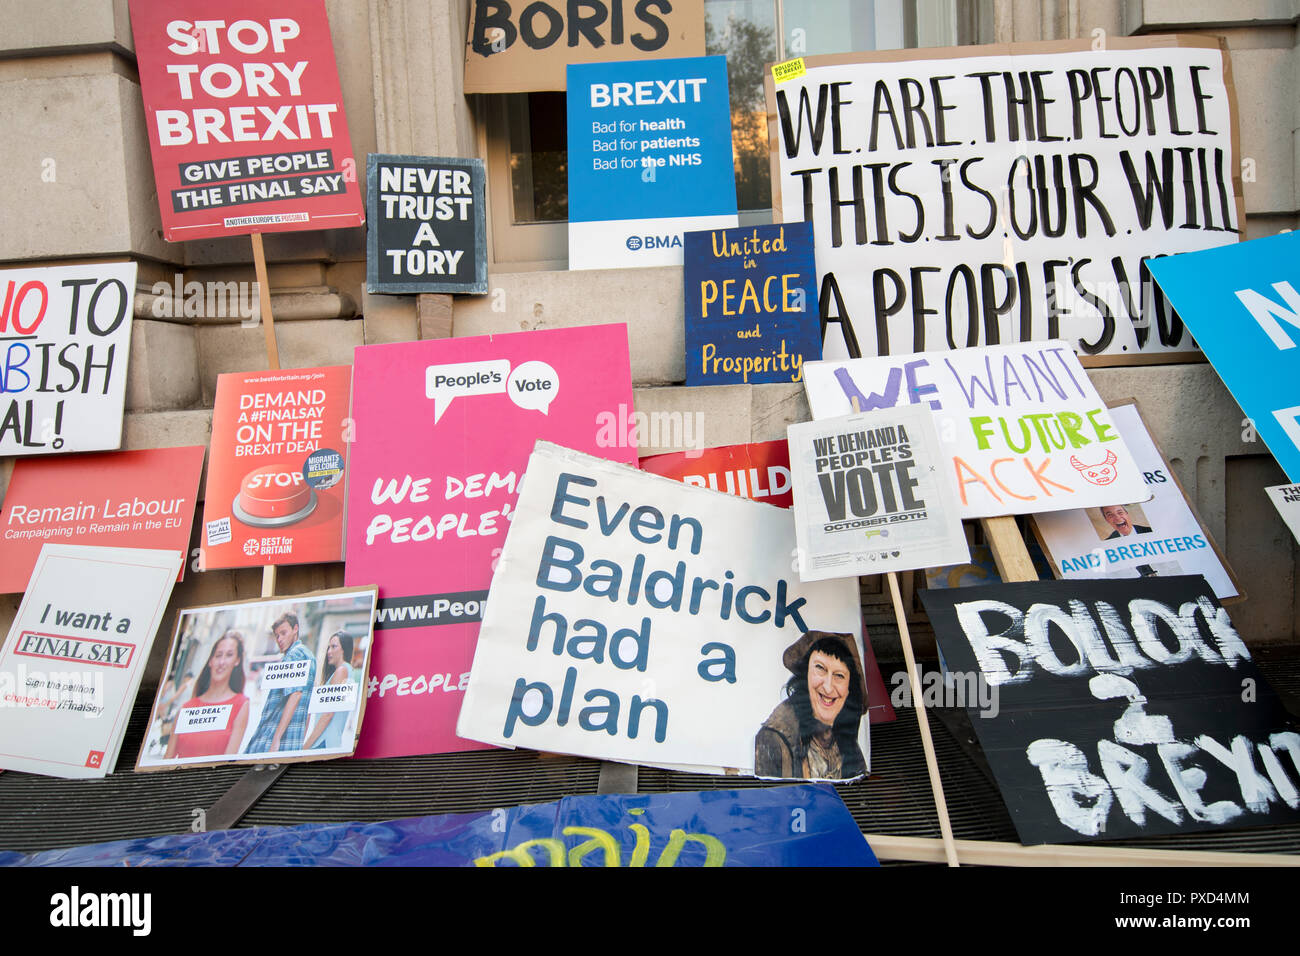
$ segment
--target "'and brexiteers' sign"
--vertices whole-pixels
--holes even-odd
[[[345,581],[350,584],[377,584],[380,588],[369,700],[356,756],[379,757],[481,749],[456,736],[454,728],[478,636],[483,606],[511,522],[529,455],[538,437],[560,441],[625,462],[636,462],[635,443],[626,442],[625,411],[633,406],[626,325],[607,325],[360,347],[355,352],[353,409],[357,437],[351,446]]]
[[[1300,251],[1300,233],[1289,232],[1232,246],[1153,261],[1151,271],[1186,323],[1209,360],[1291,481],[1300,482],[1300,397],[1295,390],[1300,371]]]
[[[933,413],[939,437],[949,456],[948,473],[957,489],[961,518],[975,518],[1144,501],[1150,498],[1137,463],[1124,444],[1107,409],[1067,343],[1060,341],[983,347],[895,358],[885,357],[810,363],[805,367],[805,387],[814,419],[849,414],[856,398],[860,412],[906,404],[927,404]]]
[[[166,239],[176,241],[253,233],[359,226],[365,221],[324,0],[223,0],[218,9],[201,0],[131,0],[130,9],[159,203]]]
[[[0,426],[0,457],[114,449],[120,447],[137,266],[133,262],[0,270]]]
[[[1172,470],[1149,433],[1134,403],[1113,406],[1110,411],[1126,444],[1133,453],[1152,498],[1141,505],[1117,501],[1101,508],[1056,511],[1035,516],[1035,525],[1056,577],[1076,579],[1191,574],[1203,574],[1219,600],[1238,596],[1238,588],[1207,529],[1200,523]]]
[[[737,226],[737,215],[726,60],[723,56],[569,65],[567,96],[569,229],[569,268],[579,269],[682,265],[684,232]]]

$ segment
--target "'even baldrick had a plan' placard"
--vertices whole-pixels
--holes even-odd
[[[487,291],[487,266],[484,198],[484,169],[483,160],[371,154],[367,158],[367,193],[369,225],[367,251],[367,290],[372,293],[483,293]]]
[[[114,449],[120,446],[136,272],[135,262],[0,270],[0,457]]]
[[[947,463],[928,410],[914,406],[794,424],[788,428],[799,556],[799,577],[806,581],[967,562],[971,559],[947,473]]]
[[[492,585],[458,726],[460,736],[502,745],[693,769],[728,767],[766,777],[848,778],[866,771],[869,749],[861,668],[860,619],[856,581],[801,583],[792,571],[793,519],[788,511],[693,487],[539,441],[528,463],[527,479]]]
[[[1035,843],[1128,838],[1224,827],[1290,823],[1300,820],[1300,738],[1296,725],[1252,661],[1248,649],[1202,576],[1180,576],[1134,580],[1038,582],[920,591],[949,671],[989,687],[998,703],[996,712],[971,712],[972,722],[1023,843]]]
[[[70,778],[102,778],[114,768],[151,646],[179,570],[183,552],[45,544],[0,655],[0,768]]]
[[[855,398],[861,412],[910,404],[927,404],[933,413],[941,444],[945,447],[963,519],[1147,501],[1151,496],[1138,466],[1122,440],[1110,414],[1067,343],[1058,341],[972,348],[943,353],[810,363],[805,366],[805,386],[814,419],[848,414]]]
[[[1092,40],[809,57],[798,77],[766,84],[776,218],[814,224],[821,314],[850,324],[864,354],[886,355],[1014,341],[1065,339],[1080,353],[1122,359],[1196,350],[1194,342],[1142,273],[1145,258],[1236,243],[1243,216],[1227,48],[1222,38],[1176,36]],[[825,343],[827,357],[849,355],[833,330]]]

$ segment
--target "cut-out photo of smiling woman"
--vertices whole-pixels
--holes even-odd
[[[852,634],[809,631],[784,650],[782,662],[791,675],[785,686],[785,698],[768,717],[755,737],[755,775],[760,777],[843,780],[861,775],[867,769],[859,741],[860,724],[867,707],[862,665]]]

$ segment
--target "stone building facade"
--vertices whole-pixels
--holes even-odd
[[[637,409],[700,415],[706,446],[783,437],[786,424],[808,417],[800,386],[685,387],[682,272],[679,268],[568,272],[561,251],[512,229],[500,171],[510,160],[500,97],[462,93],[469,0],[326,0],[353,146],[361,169],[367,152],[483,157],[489,163],[489,296],[368,296],[365,291],[364,231],[346,230],[267,235],[266,242],[281,363],[286,367],[350,363],[356,345],[609,322],[628,323]],[[159,290],[177,283],[252,281],[251,248],[247,237],[172,244],[162,237],[126,0],[9,0],[0,41],[0,265],[41,265],[129,257],[139,265],[123,448],[207,443],[217,374],[265,366],[262,330],[246,328],[237,313],[186,315]],[[1300,0],[1046,0],[916,0],[910,23],[940,21],[963,42],[1005,42],[1186,32],[1228,37],[1239,108],[1248,237],[1300,227]],[[1285,478],[1209,365],[1202,363],[1094,370],[1090,375],[1105,398],[1138,397],[1156,437],[1251,596],[1232,611],[1241,632],[1254,644],[1293,642],[1300,591],[1294,542],[1260,489]],[[259,595],[262,575],[248,570],[193,573],[173,593],[173,608]],[[863,599],[879,656],[895,660],[887,598],[876,579],[863,579]],[[285,594],[342,583],[341,564],[283,569],[276,590]],[[20,597],[0,595],[0,628],[8,629]],[[158,641],[144,687],[157,682],[166,640]],[[0,492],[7,485],[14,462],[0,459]],[[912,606],[926,655],[924,617]]]

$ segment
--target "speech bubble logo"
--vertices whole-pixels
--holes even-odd
[[[500,393],[507,390],[507,378],[510,374],[510,363],[508,359],[492,360],[431,366],[426,368],[426,397],[435,401],[435,424],[440,420],[452,402],[458,397]]]
[[[558,394],[559,378],[552,366],[542,361],[527,361],[518,366],[509,375],[509,397],[520,408],[536,410],[548,415],[550,405]]]

